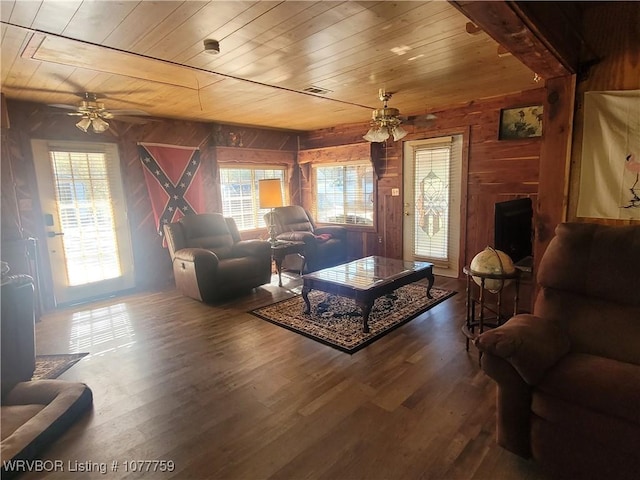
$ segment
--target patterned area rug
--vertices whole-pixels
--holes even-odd
[[[311,291],[309,295],[311,306],[311,314],[303,314],[304,302],[301,295],[250,311],[253,315],[348,353],[354,353],[427,310],[455,294],[456,292],[432,287],[433,300],[426,297],[426,284],[414,283],[400,288],[392,293],[376,299],[369,317],[370,333],[362,333],[362,317],[360,311],[354,300],[318,291]]]
[[[63,373],[89,353],[76,353],[74,354],[39,355],[36,356],[36,365],[32,380],[47,379],[54,379]]]

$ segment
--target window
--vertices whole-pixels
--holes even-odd
[[[416,196],[416,220],[415,255],[436,261],[448,262],[449,246],[449,220],[450,158],[450,144],[443,145],[419,147],[414,150],[415,178],[414,189]]]
[[[268,169],[260,167],[226,168],[220,167],[220,176],[223,214],[235,220],[239,230],[265,228],[264,216],[269,210],[259,208],[258,181],[262,179],[273,178],[281,178],[283,194],[285,189],[286,172],[285,168],[274,168]]]
[[[114,161],[104,152],[88,152],[51,149],[49,153],[52,170],[55,181],[54,189],[58,206],[60,226],[64,234],[63,241],[69,285],[74,286],[118,277],[122,275],[114,217],[109,162]]]
[[[317,221],[321,222],[356,225],[374,225],[374,179],[373,168],[369,162],[364,163],[326,166],[313,166],[314,176],[315,200],[314,211]]]
[[[439,275],[458,276],[460,232],[460,213],[462,154],[462,135],[451,136],[405,142],[404,169],[405,208],[409,215],[405,217],[403,237],[404,258],[414,260],[425,260],[433,263],[435,267],[434,272]]]

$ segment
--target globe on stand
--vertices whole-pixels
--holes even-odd
[[[497,275],[510,275],[514,273],[516,269],[510,257],[506,253],[487,246],[483,251],[477,254],[472,260],[470,265],[470,269],[478,274]],[[485,278],[483,287],[492,293],[497,293],[512,281],[512,279],[501,279]],[[473,276],[473,280],[477,285],[482,286],[482,279],[478,276]]]

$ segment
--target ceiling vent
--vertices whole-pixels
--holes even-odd
[[[326,89],[319,87],[311,85],[303,90],[303,91],[314,94],[321,95],[325,95],[332,92],[331,90]]]

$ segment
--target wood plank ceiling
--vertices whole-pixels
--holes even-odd
[[[100,92],[108,109],[141,109],[153,116],[202,121],[250,125],[304,131],[368,121],[372,108],[379,108],[378,88],[395,93],[390,103],[405,115],[418,115],[470,101],[539,87],[532,72],[511,55],[498,55],[498,44],[482,31],[473,35],[466,32],[467,18],[446,1],[122,1],[0,1],[1,26],[1,90],[7,98],[50,104],[78,104],[77,92]],[[203,41],[208,38],[219,40],[221,52],[217,56],[204,52]],[[328,91],[320,94],[304,91],[312,86]]]

